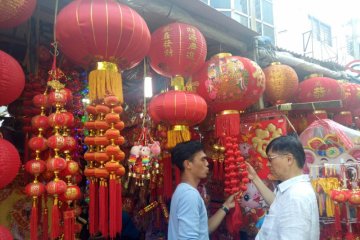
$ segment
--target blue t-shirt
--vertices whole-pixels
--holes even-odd
[[[208,218],[206,208],[204,202],[199,193],[197,189],[186,183],[180,183],[177,187],[172,197],[170,209],[170,213],[168,231],[168,240],[180,240],[184,239],[188,240],[190,239],[205,240],[209,240],[208,225]]]

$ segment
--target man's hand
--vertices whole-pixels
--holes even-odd
[[[247,162],[244,163],[247,165],[248,177],[250,180],[254,180],[254,179],[258,178],[258,176],[254,168]]]
[[[239,194],[239,192],[237,192],[233,194],[228,197],[223,204],[223,206],[224,206],[229,209],[234,208],[235,206],[235,196]]]

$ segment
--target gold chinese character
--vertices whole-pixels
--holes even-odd
[[[189,34],[189,40],[193,42],[195,42],[197,39],[196,35],[192,33],[193,34]]]
[[[165,40],[170,39],[170,35],[169,32],[164,32],[163,39]]]
[[[325,88],[321,86],[317,86],[319,87],[315,87],[313,91],[313,96],[318,99],[319,99],[325,96],[326,92]]]
[[[197,45],[196,42],[191,42],[188,48],[190,50],[196,50],[197,49]]]
[[[187,27],[187,32],[195,34],[195,29],[191,27]]]
[[[186,57],[192,60],[194,60],[194,52],[193,51],[189,51],[186,53]]]
[[[173,52],[172,48],[166,48],[164,51],[164,55],[168,57],[171,56],[173,56]]]
[[[171,29],[170,26],[165,26],[162,31],[164,32],[168,32],[172,30]]]
[[[172,46],[172,41],[168,40],[164,40],[163,45],[163,46],[166,50],[166,48],[171,48]]]

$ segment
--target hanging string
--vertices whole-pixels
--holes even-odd
[[[145,59],[144,57],[144,68],[143,73],[144,71],[143,82],[144,82],[143,87],[144,88],[143,95],[144,93],[143,98],[144,106],[143,113],[143,117],[142,128],[144,128],[146,123],[147,109],[147,103],[145,93],[145,79],[147,76],[146,57]]]
[[[53,43],[51,44],[54,48],[54,52],[49,51],[51,52],[50,53],[54,56],[54,62],[56,62],[56,55],[57,57],[59,53],[57,47],[56,30],[57,19],[58,7],[58,0],[56,0],[55,3],[54,19],[53,30]]]

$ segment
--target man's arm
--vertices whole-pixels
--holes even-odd
[[[208,225],[209,233],[211,233],[215,231],[221,223],[227,213],[226,211],[228,211],[235,206],[234,199],[235,195],[239,194],[238,193],[234,193],[236,194],[231,195],[224,203],[220,209],[208,220]],[[225,210],[223,208],[224,206]]]
[[[262,196],[267,204],[270,206],[273,202],[275,198],[275,196],[274,192],[269,189],[259,177],[253,167],[247,162],[246,162],[249,175],[248,174],[249,179],[251,179]]]

